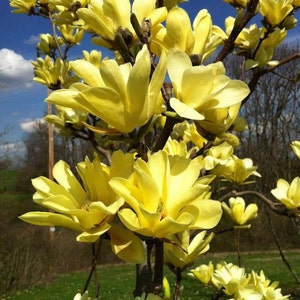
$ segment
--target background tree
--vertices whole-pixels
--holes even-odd
[[[22,157],[20,157],[20,162],[18,176],[18,185],[21,190],[26,191],[32,191],[31,179],[35,177],[48,175],[48,150],[49,152],[48,143],[49,143],[48,136],[48,124],[42,121],[37,121],[34,126],[34,130],[30,133],[26,133],[23,139],[24,149],[24,153]],[[54,162],[61,160],[66,161],[73,169],[78,161],[83,161],[86,156],[93,157],[93,149],[90,143],[81,139],[75,139],[72,137],[62,136],[55,132],[54,135]]]

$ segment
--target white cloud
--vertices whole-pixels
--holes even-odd
[[[22,55],[16,53],[12,50],[5,48],[0,49],[0,89],[10,89],[18,87],[29,87],[33,82],[33,67],[30,60],[26,60]]]
[[[20,124],[21,129],[26,132],[30,133],[36,130],[38,126],[38,124],[43,123],[46,121],[42,118],[38,118],[33,120],[31,119],[27,119],[22,121]]]
[[[39,42],[40,38],[40,35],[31,35],[28,39],[24,40],[24,43],[27,44],[31,45],[35,45]]]

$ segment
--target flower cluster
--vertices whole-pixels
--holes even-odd
[[[33,178],[32,183],[36,191],[32,199],[47,211],[25,213],[20,218],[28,223],[45,226],[62,226],[78,232],[77,241],[92,243],[104,238],[109,240],[113,253],[125,261],[137,264],[147,262],[149,282],[139,290],[141,299],[162,299],[157,295],[163,284],[162,263],[168,265],[173,272],[180,272],[193,264],[197,257],[209,250],[214,228],[218,225],[224,211],[237,228],[250,227],[249,221],[257,217],[258,207],[255,203],[247,205],[242,197],[234,197],[234,191],[214,201],[230,185],[235,188],[255,182],[249,180],[250,176],[261,177],[250,158],[240,158],[234,154],[240,142],[235,132],[246,128],[246,121],[238,117],[241,106],[249,97],[254,88],[250,83],[229,77],[223,61],[230,51],[244,58],[243,73],[252,74],[253,81],[281,63],[273,60],[275,49],[285,38],[288,30],[296,26],[295,12],[300,1],[284,0],[263,0],[257,1],[227,0],[237,11],[236,18],[228,17],[225,21],[225,31],[213,24],[212,18],[207,9],[199,10],[192,22],[186,11],[178,5],[185,0],[47,0],[39,1],[9,0],[14,12],[42,16],[50,21],[54,34],[41,34],[37,47],[39,56],[34,63],[34,80],[51,90],[46,100],[49,105],[55,105],[55,113],[45,117],[60,134],[91,141],[97,153],[92,161],[88,158],[76,165],[77,175],[66,162],[58,161],[53,168],[54,181],[44,177]],[[240,299],[286,299],[275,284],[271,284],[262,274],[246,274],[245,270],[231,264],[222,263],[214,269],[212,264],[194,269],[192,275],[206,283],[212,283],[227,295]],[[290,184],[281,178],[272,193],[287,209],[298,212],[300,205],[300,180],[297,176]],[[82,57],[71,61],[67,60],[69,50],[82,42],[85,33],[90,33],[92,44],[112,52],[105,59],[100,50],[82,51]],[[261,15],[262,27],[249,23],[247,17]],[[151,250],[155,247],[155,275],[152,279]],[[296,155],[300,157],[299,142],[293,142],[292,147]],[[88,293],[76,294],[75,299],[88,299]]]
[[[207,265],[202,265],[192,270],[189,274],[192,278],[196,279],[205,284],[210,284],[220,290],[222,289],[226,295],[230,296],[230,299],[241,300],[245,299],[266,300],[281,300],[288,299],[290,295],[283,296],[280,288],[277,288],[279,283],[277,282],[272,282],[266,278],[264,272],[261,270],[259,274],[253,271],[250,273],[246,273],[244,269],[230,263],[223,262],[216,265],[216,269],[211,262]]]

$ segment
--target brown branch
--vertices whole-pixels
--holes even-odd
[[[256,14],[256,10],[259,0],[250,0],[247,5],[245,12],[241,21],[242,22],[235,22],[233,29],[227,40],[225,41],[224,46],[220,52],[217,56],[215,60],[215,62],[222,61],[226,58],[229,53],[233,50],[235,45],[235,41],[240,33],[243,29],[248,23]]]
[[[49,11],[48,17],[51,23],[52,30],[53,36],[55,42],[60,56],[62,60],[66,60],[66,56],[64,55],[60,46],[59,43],[57,36],[56,29],[55,30],[55,25],[54,21],[50,12]]]
[[[295,53],[284,58],[280,60],[278,64],[274,66],[270,66],[266,69],[265,73],[273,72],[274,70],[280,66],[290,62],[294,60],[295,59],[299,59],[300,57],[300,52],[296,53]]]
[[[276,213],[280,215],[284,215],[289,217],[293,216],[290,211],[286,209],[283,205],[279,203],[277,204],[273,202],[273,201],[269,199],[264,195],[263,194],[256,191],[249,190],[245,191],[238,191],[234,190],[230,192],[219,198],[219,201],[222,202],[231,197],[235,197],[242,196],[251,195],[255,196],[260,199],[270,208]],[[279,205],[281,209],[279,209]]]
[[[258,72],[254,72],[252,77],[249,83],[248,84],[250,91],[249,95],[243,100],[242,105],[246,103],[255,89],[260,77],[268,73],[273,72],[274,72],[275,69],[296,59],[299,59],[300,57],[300,53],[295,53],[293,54],[288,56],[280,60],[278,64],[274,66],[270,66],[265,69],[261,70]],[[296,81],[297,79],[297,75],[296,77],[292,79],[288,78],[284,78],[291,81]],[[279,76],[284,77],[278,74],[275,74]]]

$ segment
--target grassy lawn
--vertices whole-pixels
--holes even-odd
[[[46,285],[38,286],[30,290],[21,291],[16,293],[7,295],[0,299],[28,300],[56,300],[73,299],[74,295],[82,288],[88,275],[88,271],[83,272],[76,272],[63,276],[59,277],[54,281]],[[100,281],[101,285],[100,290],[100,299],[112,300],[125,299],[132,299],[131,293],[134,286],[134,266],[124,265],[116,266],[103,266],[99,267]],[[247,271],[251,268],[258,272],[263,269],[267,277],[273,281],[280,281],[280,286],[285,293],[291,293],[297,289],[297,284],[292,276],[280,259],[279,255],[273,253],[271,254],[250,254],[243,256],[243,263]],[[190,278],[185,273],[183,287],[182,300],[199,299],[206,300],[211,299],[210,290],[197,281]],[[214,255],[200,259],[197,264],[207,263],[211,260],[216,263],[222,260],[235,263],[237,258],[233,255]],[[285,255],[295,271],[300,275],[300,253],[293,252]],[[172,276],[166,269],[166,274],[172,286]],[[299,294],[291,297],[290,299],[299,299]],[[91,287],[90,296],[95,295]]]

